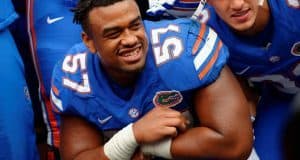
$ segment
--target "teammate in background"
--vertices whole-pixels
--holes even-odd
[[[55,159],[59,159],[58,151],[59,143],[59,128],[58,123],[59,119],[53,114],[50,99],[51,76],[55,63],[64,56],[74,43],[78,43],[82,41],[80,35],[81,31],[81,27],[72,23],[73,14],[70,10],[76,5],[77,0],[53,0],[49,1],[37,0],[27,0],[27,8],[28,32],[30,40],[31,51],[35,67],[39,82],[39,87],[40,99],[42,106],[42,113],[36,113],[43,115],[47,130],[47,143],[49,146],[49,151],[46,155],[43,151],[41,154],[42,159],[47,159],[51,160]]]
[[[228,54],[227,50],[213,30],[208,27],[190,19],[183,19],[155,23],[148,21],[142,22],[137,4],[134,0],[117,0],[113,1],[93,0],[81,0],[74,10],[75,14],[74,18],[75,22],[80,23],[84,31],[82,37],[85,45],[81,44],[74,46],[67,56],[54,68],[51,92],[51,100],[56,111],[61,117],[61,141],[60,152],[63,159],[142,159],[141,153],[153,155],[169,159],[174,158],[200,158],[235,159],[246,159],[251,151],[252,141],[252,134],[249,107],[238,83],[225,65]],[[187,129],[188,120],[180,112],[187,111],[194,110],[194,116],[198,121],[195,127]],[[113,131],[117,133],[110,139]],[[141,151],[136,148],[141,147]]]
[[[283,128],[289,116],[290,105],[295,94],[299,92],[300,82],[300,67],[299,63],[300,59],[300,23],[297,19],[300,15],[300,4],[298,0],[264,0],[226,1],[208,0],[208,3],[212,5],[215,10],[206,10],[210,16],[208,23],[219,33],[221,38],[229,48],[230,52],[230,58],[228,63],[237,76],[241,77],[248,80],[253,84],[261,89],[261,96],[257,106],[257,117],[255,127],[255,147],[260,158],[273,160],[282,159],[282,143],[281,143]]]
[[[255,146],[261,159],[282,159],[282,146],[281,139],[283,128],[289,114],[289,108],[292,98],[299,91],[300,83],[300,67],[299,63],[300,59],[300,21],[296,18],[300,16],[300,4],[299,0],[206,0],[212,7],[209,6],[196,16],[203,22],[207,22],[210,26],[216,30],[220,37],[228,47],[230,52],[230,57],[228,63],[230,67],[237,76],[247,80],[253,85],[259,88],[261,97],[257,105],[257,118],[255,124]],[[151,14],[156,13],[170,14],[169,8],[177,8],[179,0],[175,1],[160,1],[158,6],[167,6],[161,10],[150,9]]]
[[[1,80],[0,90],[3,91],[0,97],[0,144],[2,147],[0,151],[0,159],[11,160],[18,160],[22,159],[35,160],[39,160],[39,155],[37,151],[34,128],[34,119],[32,107],[28,90],[25,79],[23,62],[16,47],[14,40],[8,28],[18,17],[10,0],[1,1],[0,10],[0,43],[1,57],[0,62],[1,68],[0,72]]]

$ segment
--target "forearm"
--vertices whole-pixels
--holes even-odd
[[[250,119],[249,106],[243,93],[239,85],[228,68],[224,68],[219,78],[212,84],[196,92],[194,98],[195,118],[199,119],[200,124],[177,136],[173,141],[171,148],[172,157],[189,158],[187,157],[221,159],[246,159],[251,152],[253,140],[252,125]]]
[[[99,146],[99,147],[92,149],[87,150],[82,152],[75,156],[74,160],[109,160],[105,155],[103,149],[103,147]]]
[[[74,158],[70,158],[70,159],[83,160],[117,160],[121,159],[124,160],[130,160],[135,151],[138,145],[135,139],[132,129],[132,124],[129,124],[121,130],[116,133],[112,138],[103,145],[101,144],[90,146],[85,145],[84,149],[75,149],[73,150],[77,150],[77,155],[73,155]]]
[[[186,132],[178,135],[177,137],[173,139],[171,147],[171,151],[172,157],[176,159],[178,158],[189,159],[193,158],[197,159],[202,158],[225,159],[246,159],[250,153],[252,148],[252,134],[247,133],[227,135],[216,131],[206,127],[196,127],[190,129]]]
[[[61,158],[65,160],[83,159],[86,160],[108,160],[106,159],[115,160],[121,159],[123,160],[127,160],[131,158],[135,150],[138,145],[134,137],[131,123],[116,133],[109,141],[105,142],[103,140],[102,132],[98,130],[92,125],[83,119],[75,116],[63,116],[61,128],[61,141],[60,150]]]

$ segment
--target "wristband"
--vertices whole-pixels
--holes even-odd
[[[131,123],[125,127],[114,135],[109,141],[104,144],[104,154],[111,160],[130,160],[138,144],[136,140],[133,132],[132,123]]]
[[[160,157],[168,159],[172,159],[171,150],[171,146],[172,140],[171,138],[167,138],[163,140],[155,143],[143,145],[141,147],[142,152],[146,155],[151,155]]]

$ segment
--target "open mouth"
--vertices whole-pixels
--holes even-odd
[[[232,17],[232,18],[239,22],[243,22],[247,21],[249,17],[250,9],[246,9],[241,11],[236,12],[230,16]]]
[[[123,48],[119,50],[119,52],[118,57],[119,55],[121,59],[122,57],[122,60],[128,63],[133,63],[139,61],[142,57],[143,53],[142,52],[142,45],[140,44],[137,45],[131,48]]]

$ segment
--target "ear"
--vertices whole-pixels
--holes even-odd
[[[96,53],[97,51],[96,47],[95,47],[93,39],[89,36],[88,35],[87,33],[83,31],[81,34],[82,39],[85,44],[90,51],[92,53]]]

